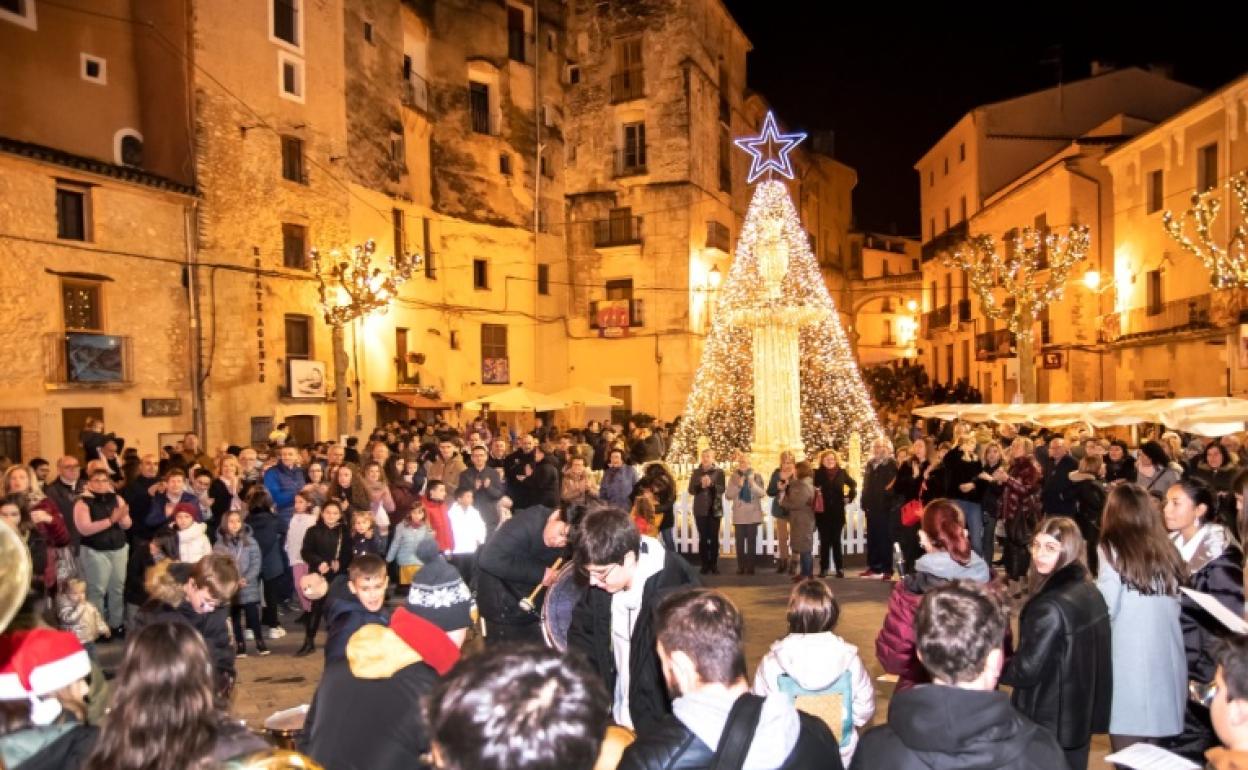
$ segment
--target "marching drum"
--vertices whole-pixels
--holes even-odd
[[[543,635],[547,645],[562,652],[567,650],[567,634],[571,624],[574,609],[587,588],[578,581],[574,565],[569,563],[560,570],[554,582],[548,589],[541,611],[541,623]]]
[[[296,751],[296,744],[305,724],[309,708],[306,704],[297,707],[274,713],[264,721],[264,732],[277,747],[289,751]]]

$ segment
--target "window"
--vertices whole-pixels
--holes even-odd
[[[723,192],[731,192],[732,186],[732,143],[728,127],[721,124],[719,143],[718,169],[719,173],[719,189]]]
[[[1151,316],[1160,314],[1164,303],[1162,277],[1162,271],[1160,269],[1147,272],[1147,314]]]
[[[405,140],[403,135],[399,133],[391,133],[390,138],[390,153],[392,162],[404,173],[407,168],[406,161]]]
[[[402,209],[394,208],[391,213],[392,225],[393,245],[394,251],[396,256],[407,253],[407,247],[404,216]]]
[[[1200,148],[1197,152],[1197,192],[1206,192],[1218,186],[1218,146],[1216,142]]]
[[[936,230],[935,219],[934,217],[929,219],[929,239],[934,239],[936,235]]]
[[[929,171],[929,187],[935,186],[934,185],[934,171]]]
[[[631,173],[644,172],[646,165],[646,155],[645,126],[644,122],[627,123],[623,127],[623,146],[620,158],[619,173]]]
[[[1047,268],[1049,263],[1049,258],[1047,237],[1049,233],[1049,229],[1047,223],[1047,213],[1041,213],[1034,218],[1034,229],[1036,233],[1038,248],[1039,246],[1039,258],[1036,266],[1041,269]]]
[[[312,350],[311,317],[306,315],[288,314],[284,316],[285,336],[285,352],[287,360],[310,360],[312,356]]]
[[[302,0],[271,0],[271,37],[277,41],[284,42],[295,48],[301,48],[301,20]]]
[[[488,271],[488,262],[484,259],[473,259],[473,288],[477,290],[489,290]]]
[[[0,428],[0,455],[16,463],[22,463],[22,444],[21,440],[22,430],[20,426],[5,426]],[[5,4],[0,3],[0,8]]]
[[[482,359],[507,359],[508,355],[507,344],[507,326],[500,324],[481,324],[481,335]]]
[[[731,240],[729,228],[720,222],[713,220],[708,220],[707,225],[706,246],[709,248],[714,248],[726,253],[731,253]]]
[[[526,36],[525,25],[525,14],[523,8],[508,5],[507,10],[508,34],[508,55],[511,60],[519,62],[526,62],[525,49]]]
[[[543,264],[537,265],[537,290],[539,295],[550,295],[549,274],[549,265]]]
[[[954,379],[954,344],[951,343],[946,345],[946,374],[947,374],[950,385]]]
[[[884,334],[883,345],[890,346],[894,345],[893,328],[892,319],[884,319]]]
[[[946,157],[943,162],[943,173],[946,177],[949,172],[949,159]]]
[[[964,162],[966,159],[966,150],[965,143],[960,143],[959,148],[959,162]]]
[[[114,143],[114,150],[115,162],[121,165],[139,167],[143,166],[143,141],[142,136],[132,129],[120,129],[115,136]]]
[[[568,64],[566,70],[566,82],[570,85],[574,85],[579,83],[581,74],[579,65]]]
[[[815,233],[807,232],[808,243],[811,255],[817,258],[818,253],[817,246],[817,239]]]
[[[630,277],[626,279],[614,279],[606,281],[605,287],[607,300],[627,300],[631,301],[633,298],[633,281]]]
[[[103,331],[103,325],[101,299],[101,282],[62,279],[61,284],[64,323],[66,331],[80,331],[99,332]]]
[[[504,152],[499,155],[499,169],[501,174],[509,176],[512,174],[512,169],[511,158],[509,154]]]
[[[92,241],[91,224],[91,195],[89,186],[65,182],[58,182],[56,188],[57,237],[65,240]]]
[[[373,43],[373,26],[371,22],[363,22],[363,36],[365,41],[371,44]]]
[[[944,225],[945,231],[949,229],[951,225],[950,209],[947,206],[944,210]]]
[[[886,260],[882,262],[882,276],[887,278],[890,274],[889,264]],[[886,307],[889,306],[889,300],[885,298],[885,303]]]
[[[304,144],[301,138],[290,136],[281,136],[282,165],[282,175],[284,179],[304,184],[308,183],[306,172],[304,166]]]
[[[283,255],[283,265],[287,268],[304,270],[308,269],[307,252],[307,228],[302,225],[283,222],[282,227]]]
[[[549,52],[554,52],[556,47],[557,37],[553,31],[548,31],[546,37],[546,47]]]
[[[964,195],[960,197],[960,222],[967,222],[967,207],[966,196]]]
[[[612,78],[612,101],[622,101],[640,98],[644,93],[644,87],[641,36],[635,36],[615,41],[615,69]]]
[[[548,156],[545,152],[542,152],[539,157],[539,165],[540,173],[545,177],[553,179],[554,175],[552,163],[550,164]]]
[[[430,220],[426,217],[422,219],[422,243],[424,250],[425,275],[427,279],[433,280],[437,278],[436,269],[435,253],[431,246]]]
[[[1154,213],[1162,209],[1164,202],[1164,180],[1163,171],[1159,169],[1153,171],[1148,174],[1147,196],[1147,213]]]
[[[471,130],[476,133],[491,134],[490,105],[490,90],[487,84],[476,81],[469,81],[469,108],[471,123]]]
[[[0,0],[0,20],[7,21],[31,30],[37,30],[37,24],[34,0]]]
[[[961,342],[962,365],[962,377],[970,381],[971,341],[966,339]]]
[[[945,306],[951,306],[953,301],[953,293],[952,272],[950,272],[945,274]]]
[[[409,347],[408,342],[409,330],[406,328],[396,327],[395,332],[395,351],[396,375],[398,383],[406,383],[410,381],[408,369],[408,363],[407,359]]]
[[[103,58],[83,53],[80,55],[81,65],[81,77],[86,81],[102,85],[107,84],[107,62]]]
[[[280,93],[282,97],[302,103],[304,99],[304,64],[302,60],[283,51],[278,52]]]

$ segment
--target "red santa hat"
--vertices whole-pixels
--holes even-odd
[[[62,709],[58,699],[45,697],[90,675],[91,664],[87,653],[73,633],[41,628],[0,634],[0,701],[28,701],[31,705],[31,720],[37,725],[47,725],[56,719]]]

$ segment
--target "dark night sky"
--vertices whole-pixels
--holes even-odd
[[[854,195],[855,219],[859,228],[915,235],[918,231],[918,182],[912,166],[935,141],[971,108],[1057,84],[1058,68],[1059,49],[1065,82],[1089,76],[1091,60],[1115,62],[1118,66],[1160,64],[1171,66],[1174,78],[1211,91],[1248,71],[1248,49],[1238,46],[1217,47],[1216,19],[1210,16],[1199,26],[1193,19],[1175,18],[1178,29],[1166,26],[1167,13],[1139,8],[1116,15],[1042,9],[1051,24],[1030,24],[1022,19],[978,29],[965,21],[980,15],[960,6],[949,6],[949,14],[924,19],[902,10],[901,4],[888,4],[897,11],[890,16],[851,18],[842,4],[796,0],[724,0],[754,46],[747,59],[749,87],[762,92],[787,128],[835,131],[835,157],[858,170],[859,180]],[[994,16],[1004,16],[1003,6],[995,6]],[[1122,17],[1141,18],[1134,25]]]

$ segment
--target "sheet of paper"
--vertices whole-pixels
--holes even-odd
[[[1106,757],[1106,761],[1118,765],[1136,770],[1200,770],[1199,766],[1182,757],[1147,743],[1138,743]]]
[[[1179,589],[1199,606],[1204,609],[1230,630],[1239,634],[1248,634],[1248,623],[1242,618],[1237,616],[1211,595],[1185,587]]]

